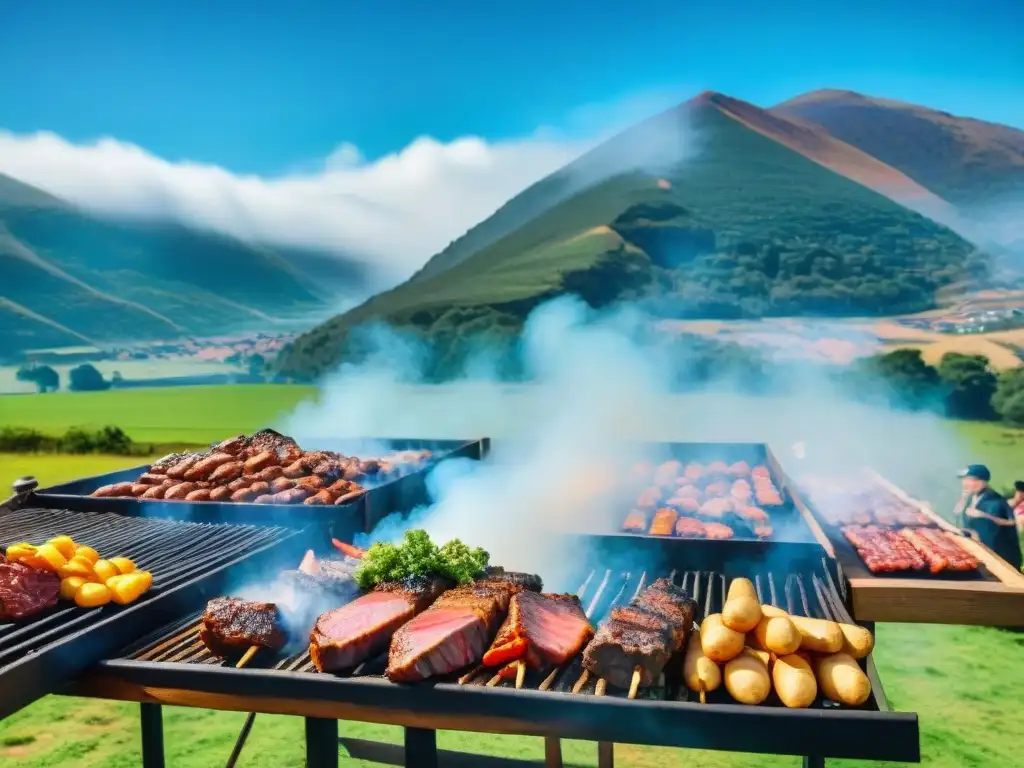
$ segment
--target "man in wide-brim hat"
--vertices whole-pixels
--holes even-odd
[[[977,533],[981,541],[998,555],[1019,570],[1022,560],[1014,513],[1005,498],[990,487],[991,473],[985,465],[970,465],[959,473],[964,492],[957,513],[957,523]]]

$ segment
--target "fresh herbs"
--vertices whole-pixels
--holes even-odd
[[[356,581],[362,589],[370,589],[381,582],[401,580],[408,577],[442,576],[460,584],[469,583],[482,574],[489,564],[489,554],[481,548],[472,549],[457,539],[451,540],[439,548],[429,537],[423,529],[406,531],[402,544],[398,546],[390,543],[376,543],[369,548],[355,574]]]

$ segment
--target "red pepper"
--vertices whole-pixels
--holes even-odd
[[[498,666],[505,663],[516,660],[522,657],[527,648],[527,642],[525,638],[519,637],[508,643],[496,648],[492,648],[486,652],[482,660],[483,664],[487,666]]]
[[[335,538],[332,538],[332,544],[347,557],[351,557],[357,559],[362,559],[365,553],[365,551],[353,545],[347,544]]]

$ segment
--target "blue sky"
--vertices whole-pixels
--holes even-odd
[[[767,106],[801,92],[822,87],[839,87],[917,102],[954,112],[1024,127],[1024,4],[1018,0],[855,3],[718,1],[701,4],[652,0],[643,3],[522,0],[500,5],[462,0],[386,0],[273,3],[255,1],[29,2],[8,0],[0,9],[0,127],[16,133],[50,130],[75,143],[110,135],[171,161],[196,160],[243,173],[277,173],[322,158],[341,142],[352,142],[370,159],[397,150],[424,133],[445,141],[472,134],[496,141],[529,134],[539,126],[587,130],[585,105],[604,107],[630,101],[653,105],[683,99],[702,89],[714,89]]]

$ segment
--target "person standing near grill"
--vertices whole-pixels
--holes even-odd
[[[1020,480],[1014,482],[1014,493],[1009,501],[1010,505],[1013,509],[1017,519],[1017,526],[1019,531],[1024,533],[1024,481]]]
[[[975,532],[983,544],[1016,568],[1020,570],[1022,559],[1014,512],[1005,498],[989,486],[991,474],[985,465],[971,465],[959,473],[963,492],[956,516],[957,524]]]

